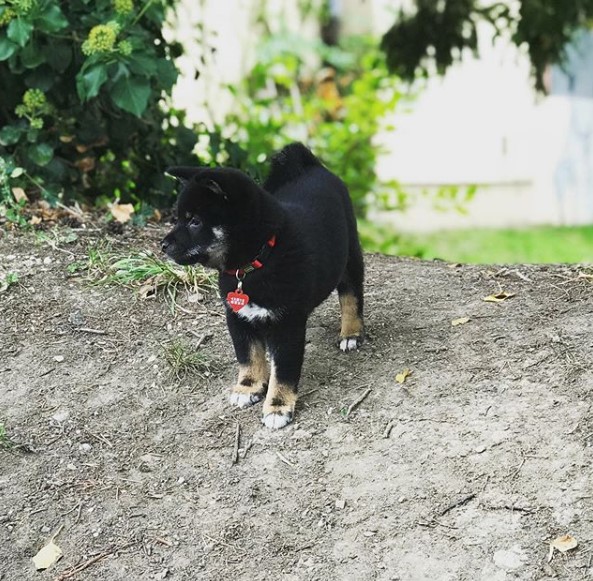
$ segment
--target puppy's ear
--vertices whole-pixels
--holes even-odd
[[[219,197],[227,201],[229,199],[228,195],[221,187],[219,183],[211,179],[207,179],[200,183],[210,192],[210,193],[217,197]]]
[[[175,167],[170,167],[165,170],[165,173],[177,179],[184,185],[191,180],[197,176],[201,174],[204,168],[183,166],[173,166]]]

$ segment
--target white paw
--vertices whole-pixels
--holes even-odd
[[[285,414],[275,413],[270,413],[263,416],[262,423],[267,427],[271,429],[280,429],[284,427],[289,424],[292,420],[292,413]]]
[[[346,352],[357,350],[359,346],[359,339],[355,337],[343,338],[340,343],[340,347],[341,351]]]
[[[254,394],[250,394],[231,392],[229,399],[230,403],[239,407],[240,408],[246,408],[251,406],[257,403],[263,399],[263,395],[255,393]]]

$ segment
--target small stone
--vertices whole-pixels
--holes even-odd
[[[336,508],[342,510],[345,508],[346,504],[345,500],[341,499],[337,499],[335,502],[335,504]]]
[[[51,264],[52,260],[52,258],[50,257],[45,257],[43,260],[43,264],[46,265],[47,265]]]
[[[81,443],[79,447],[81,451],[86,453],[91,451],[92,449],[92,445],[88,443]]]
[[[519,568],[524,564],[524,558],[522,550],[517,544],[509,550],[499,550],[494,553],[493,558],[494,563],[500,568],[508,571]]]
[[[476,453],[480,454],[486,451],[486,446],[482,445],[479,446],[475,448],[475,450]]]
[[[59,363],[63,362],[65,358],[61,355],[56,355],[58,356],[54,356],[53,359],[54,361]]]
[[[53,420],[59,423],[63,423],[69,417],[70,413],[68,410],[64,409],[65,410],[60,410],[53,414],[52,417]]]
[[[73,471],[77,470],[76,466],[74,464],[70,463],[66,465],[67,469]]]

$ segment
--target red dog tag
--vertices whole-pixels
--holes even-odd
[[[239,287],[236,291],[232,291],[228,293],[226,299],[228,304],[234,312],[237,312],[249,303],[249,296],[242,292]]]

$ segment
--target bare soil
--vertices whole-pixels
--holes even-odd
[[[95,286],[67,272],[68,263],[85,257],[88,243],[107,237],[122,251],[155,249],[163,230],[156,228],[114,236],[103,232],[81,232],[72,244],[40,244],[32,234],[4,233],[0,240],[0,272],[17,272],[20,281],[0,294],[0,418],[13,445],[0,444],[0,579],[4,580],[302,580],[501,581],[506,580],[589,579],[593,574],[593,492],[591,395],[593,351],[593,285],[579,266],[452,267],[444,263],[366,256],[367,341],[359,352],[345,355],[337,349],[338,306],[333,296],[310,318],[306,359],[295,423],[275,433],[260,425],[260,405],[247,410],[232,409],[226,398],[236,374],[219,298],[212,292],[196,303],[182,291],[174,313],[163,299],[144,300],[126,288]],[[177,337],[194,346],[207,334],[199,349],[213,366],[208,376],[175,374],[164,359],[164,346]],[[47,571],[36,573],[31,558],[54,534],[65,556]],[[579,546],[548,561],[549,541],[567,533],[578,539]],[[484,302],[482,298],[501,289],[516,295],[500,304]],[[238,425],[240,430],[238,462],[232,463]],[[395,379],[405,368],[413,371],[402,385]],[[469,322],[452,327],[451,320],[469,316]],[[348,412],[348,408],[370,389],[368,395]]]

